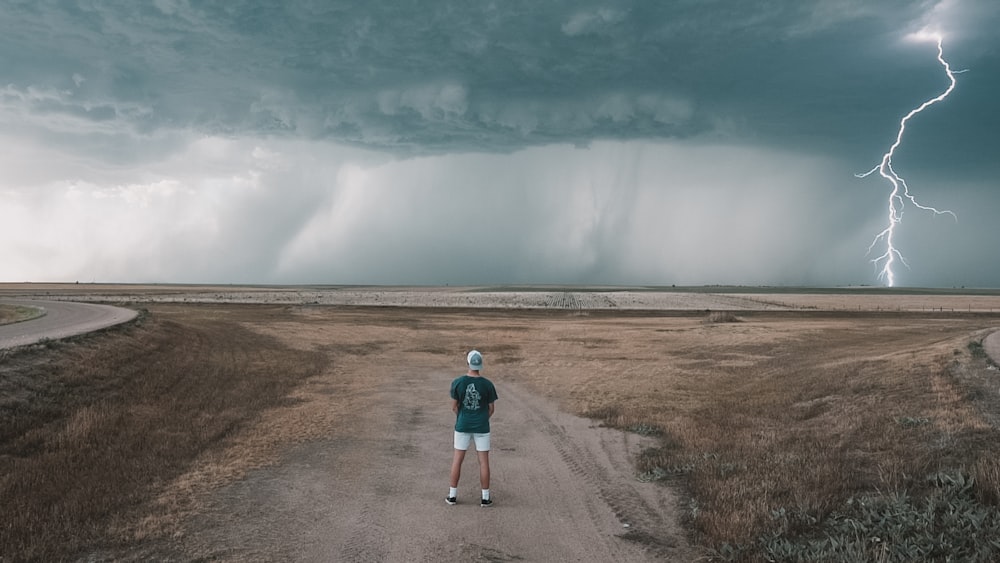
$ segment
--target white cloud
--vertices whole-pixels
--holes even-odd
[[[336,193],[287,248],[278,277],[291,280],[297,272],[310,280],[350,283],[473,283],[485,280],[513,282],[571,282],[585,279],[627,283],[776,282],[776,275],[848,277],[829,266],[829,244],[820,232],[854,220],[822,213],[824,196],[804,187],[831,170],[829,162],[736,147],[685,147],[675,144],[599,143],[586,150],[560,146],[525,150],[511,155],[469,155],[412,159],[366,168],[344,168],[338,173]],[[863,243],[850,236],[858,267],[867,273]],[[463,264],[478,264],[474,271],[465,271]],[[815,209],[817,213],[800,213],[800,208]]]
[[[556,145],[503,154],[448,155],[397,160],[335,145],[263,139],[232,140],[197,137],[171,158],[136,169],[100,169],[64,164],[50,168],[48,176],[17,176],[13,168],[0,175],[0,251],[5,256],[4,281],[74,280],[293,283],[673,283],[824,284],[869,282],[872,274],[864,252],[882,217],[877,192],[870,207],[860,207],[845,188],[869,191],[834,161],[765,149],[716,144],[598,142],[585,149]]]
[[[933,34],[942,36],[948,45],[961,44],[969,49],[969,42],[980,40],[985,36],[995,36],[994,31],[1000,22],[1000,7],[993,0],[939,0],[906,30],[914,33]],[[973,48],[979,50],[982,46]]]

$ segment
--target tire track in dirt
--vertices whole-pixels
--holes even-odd
[[[585,503],[594,526],[601,526],[603,512],[610,508],[619,525],[615,538],[638,542],[654,556],[669,557],[672,550],[679,546],[680,532],[671,518],[675,513],[673,502],[663,487],[641,483],[633,476],[632,459],[642,447],[653,446],[653,441],[602,428],[594,428],[592,422],[558,413],[553,416],[546,415],[546,407],[532,404],[532,398],[513,386],[511,392],[517,412],[532,412],[531,422],[540,428],[558,453],[562,462],[578,481],[582,482],[597,495],[585,498]],[[614,560],[620,560],[620,541],[609,544]]]
[[[498,378],[494,379],[500,396],[493,424],[492,483],[495,505],[490,508],[479,507],[478,463],[473,451],[466,457],[456,507],[444,504],[451,458],[453,417],[447,392],[453,374],[426,370],[421,373],[412,368],[389,371],[406,375],[384,377],[364,394],[364,408],[339,435],[292,447],[278,464],[250,472],[245,478],[213,492],[206,511],[192,520],[176,550],[186,558],[209,557],[214,560],[381,561],[579,561],[583,562],[687,560],[682,532],[673,520],[675,513],[670,490],[660,485],[637,481],[630,460],[642,446],[638,437],[595,426],[593,422],[560,412],[554,405]]]

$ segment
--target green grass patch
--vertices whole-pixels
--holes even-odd
[[[20,322],[37,318],[44,315],[45,311],[40,308],[15,305],[0,304],[0,325]]]
[[[980,359],[987,359],[987,354],[983,345],[981,341],[974,341],[969,342],[968,347],[969,351],[973,358]]]

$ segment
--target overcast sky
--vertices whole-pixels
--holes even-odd
[[[938,216],[906,203],[893,242],[909,264],[894,264],[896,286],[1000,287],[1000,110],[1000,4],[994,0],[897,1],[708,0],[584,2],[522,0],[348,1],[0,1],[0,281],[364,284],[614,284],[881,285],[876,258],[885,252],[890,183],[877,175],[856,178],[881,162],[907,112],[945,91],[950,83],[930,34],[939,34],[958,83],[949,96],[911,119],[891,165],[920,203],[956,213]]]

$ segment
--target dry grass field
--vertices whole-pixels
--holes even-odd
[[[964,311],[961,305],[937,311],[851,310],[701,311],[525,310],[148,302],[138,322],[96,335],[9,351],[0,360],[0,501],[6,516],[0,531],[0,560],[71,560],[91,556],[176,556],[183,527],[209,491],[277,460],[282,449],[351,427],[365,391],[399,376],[378,368],[387,357],[398,366],[454,366],[473,345],[483,351],[498,388],[510,383],[548,398],[566,410],[656,441],[633,460],[636,479],[656,482],[680,492],[684,529],[705,560],[984,561],[1000,559],[1000,401],[997,371],[982,351],[982,337],[1000,325],[1000,314]]]
[[[217,311],[195,309],[178,321],[147,315],[138,324],[67,342],[51,342],[3,353],[0,363],[0,503],[4,508],[4,525],[0,529],[0,560],[29,560],[46,561],[74,559],[95,549],[118,549],[135,541],[138,523],[158,490],[190,469],[193,461],[237,432],[263,410],[281,406],[295,386],[320,370],[326,359],[320,354],[289,350],[250,330]],[[269,313],[263,309],[252,314],[266,323]]]

